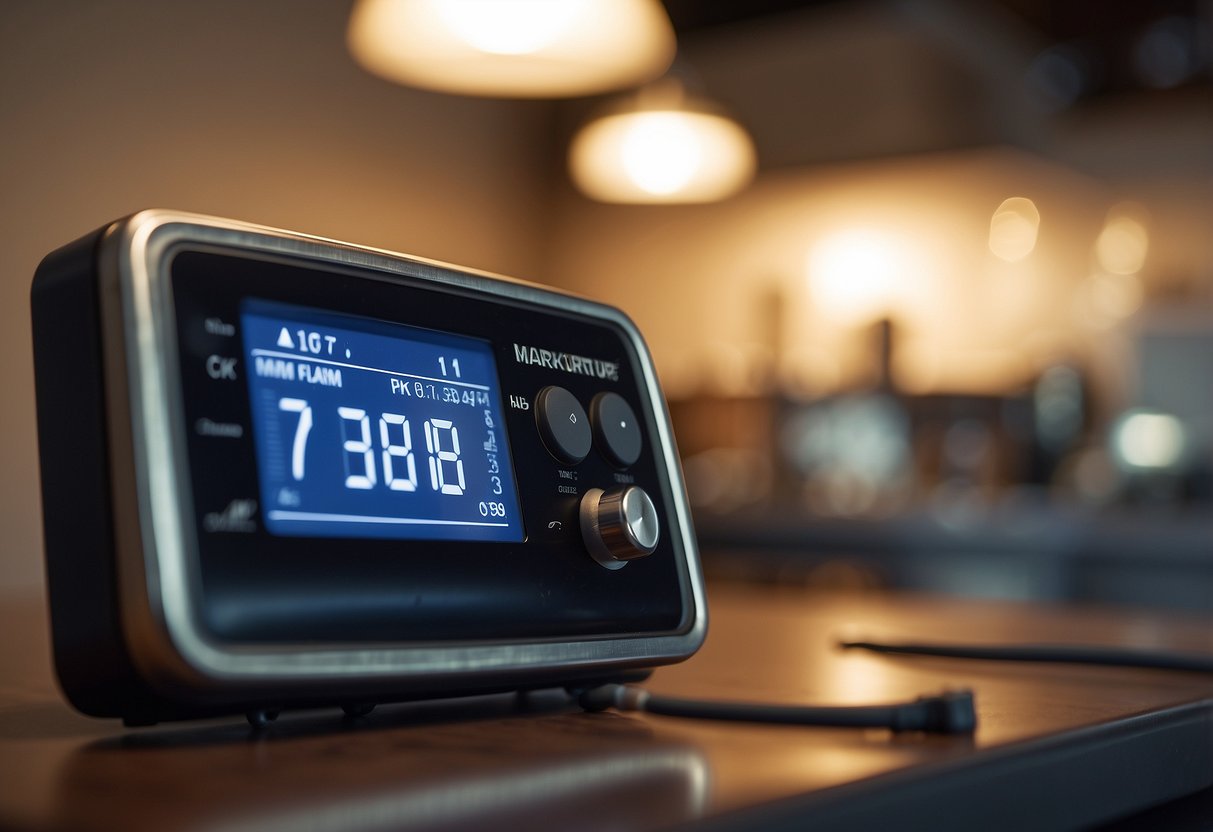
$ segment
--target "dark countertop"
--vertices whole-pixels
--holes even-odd
[[[1213,785],[1213,678],[1191,673],[878,656],[836,651],[832,641],[842,630],[876,638],[1008,642],[1081,642],[1213,652],[1213,622],[1208,617],[905,596],[847,596],[710,586],[710,631],[706,647],[687,663],[659,670],[647,686],[657,692],[711,698],[849,704],[896,701],[963,685],[977,691],[980,726],[974,737],[895,736],[886,731],[723,724],[632,714],[583,714],[553,693],[383,706],[367,718],[350,723],[331,711],[290,714],[259,735],[235,719],[133,730],[73,713],[52,681],[44,605],[37,599],[8,598],[0,609],[0,826],[24,829],[320,829],[509,828],[652,829],[694,823],[713,828],[779,827],[850,828],[896,821],[900,827],[1059,828],[1105,822]]]

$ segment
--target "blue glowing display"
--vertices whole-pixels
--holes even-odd
[[[524,535],[502,416],[502,399],[492,350],[487,342],[423,329],[258,300],[247,300],[242,305],[241,318],[264,522],[274,535],[519,542]]]

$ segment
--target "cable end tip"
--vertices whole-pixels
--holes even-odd
[[[925,706],[925,723],[921,730],[933,733],[956,734],[972,734],[977,728],[977,719],[974,693],[969,688],[960,690],[946,691],[942,694],[928,697],[921,697],[918,701]]]

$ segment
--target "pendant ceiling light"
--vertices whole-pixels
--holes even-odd
[[[661,75],[674,59],[675,39],[670,21],[658,0],[358,0],[349,23],[348,40],[352,54],[366,70],[397,83],[451,93],[487,96],[535,98],[584,96],[641,84]]]
[[[687,98],[677,81],[667,81],[651,87],[585,125],[574,138],[569,153],[570,172],[575,183],[585,195],[600,201],[622,203],[691,203],[717,201],[735,193],[751,181],[757,165],[753,143],[745,130],[708,101]]]

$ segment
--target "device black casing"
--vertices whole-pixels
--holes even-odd
[[[135,724],[255,710],[390,701],[617,679],[690,656],[702,642],[707,627],[702,582],[672,432],[646,347],[631,321],[615,309],[539,287],[414,258],[251,225],[176,212],[147,211],[114,223],[48,255],[39,268],[31,291],[48,588],[56,669],[66,697],[82,712]],[[191,495],[190,455],[184,421],[188,407],[178,361],[189,364],[177,337],[171,263],[182,249],[331,274],[348,286],[366,280],[368,304],[395,285],[433,293],[438,305],[500,306],[502,313],[480,317],[502,327],[529,314],[566,318],[620,332],[635,378],[634,395],[645,416],[652,471],[647,476],[666,523],[665,604],[676,607],[678,622],[638,631],[623,619],[616,630],[600,619],[594,631],[529,632],[503,639],[494,630],[490,610],[479,638],[467,634],[374,642],[343,637],[339,628],[328,638],[215,638],[205,621],[200,562],[213,542],[200,541]],[[537,485],[537,445],[513,413],[512,440],[524,503],[547,500]],[[560,578],[591,594],[607,577],[578,564]],[[533,532],[523,545],[573,558],[574,538],[541,541]],[[511,368],[508,376],[529,379],[534,368]],[[324,284],[299,271],[315,296]]]

